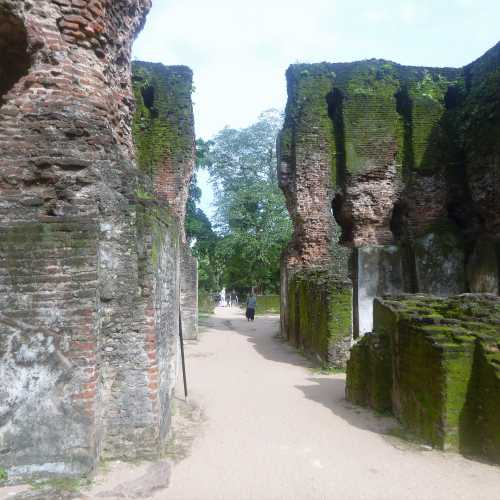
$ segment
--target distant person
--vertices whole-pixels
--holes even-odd
[[[252,291],[251,295],[248,296],[246,304],[246,315],[247,321],[254,321],[255,315],[256,304],[257,302],[255,294]]]
[[[233,290],[231,297],[232,304],[237,305],[238,303],[238,297],[235,291]]]
[[[232,306],[232,297],[230,293],[226,295],[226,300],[227,306],[231,308]]]

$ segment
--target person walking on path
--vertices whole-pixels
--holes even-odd
[[[248,296],[246,304],[246,313],[247,321],[254,321],[256,305],[257,301],[254,293],[253,292]]]

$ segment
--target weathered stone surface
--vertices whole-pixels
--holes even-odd
[[[136,167],[132,117],[134,106],[131,81],[130,52],[133,38],[143,24],[150,0],[94,1],[64,0],[17,1],[3,0],[0,7],[0,47],[16,47],[0,60],[0,314],[0,401],[0,454],[10,480],[18,476],[86,473],[92,470],[99,457],[158,457],[169,428],[170,402],[176,375],[181,248],[184,242],[182,212],[172,205],[154,171]],[[191,76],[184,71],[172,93],[183,94],[172,103],[172,125],[186,144],[192,144]],[[178,156],[169,161],[179,176],[176,186],[188,184],[194,158],[189,149],[182,159],[182,168],[177,166]],[[165,158],[171,149],[171,142],[165,141]]]
[[[500,333],[500,299],[493,295],[476,295],[466,294],[446,299],[428,296],[414,295],[376,299],[374,311],[374,333],[363,338],[354,346],[348,369],[346,396],[353,402],[379,410],[391,409],[407,429],[423,441],[439,448],[459,450],[468,454],[479,455],[500,464],[500,361],[499,357]]]
[[[304,79],[288,77],[289,98],[285,126],[279,138],[279,157],[278,178],[285,195],[288,208],[294,224],[294,236],[284,257],[289,290],[288,295],[288,308],[281,306],[282,324],[289,324],[284,336],[300,346],[302,338],[307,338],[308,334],[300,331],[301,301],[292,304],[292,298],[296,293],[293,283],[311,279],[311,289],[324,287],[325,277],[335,287],[345,287],[345,293],[353,294],[348,280],[347,263],[351,252],[340,245],[340,228],[332,215],[331,206],[335,185],[332,176],[331,154],[334,147],[334,139],[325,99],[330,83],[328,78]],[[326,361],[331,358],[338,365],[345,363],[347,337],[352,334],[351,326],[332,336],[327,320],[319,325],[318,342],[312,343],[309,347],[322,345],[322,351],[314,351]],[[308,298],[307,308],[323,308],[326,302],[312,293]],[[341,301],[338,317],[345,317],[345,301]],[[339,341],[336,353],[335,339]],[[352,317],[352,311],[347,315]]]
[[[191,254],[189,247],[186,245],[183,251],[181,263],[181,311],[183,331],[184,338],[188,340],[196,340],[198,337],[198,265],[197,260]]]
[[[349,283],[339,281],[333,276],[327,272],[319,270],[295,273],[289,284],[287,301],[288,305],[288,339],[298,347],[311,354],[315,355],[321,361],[337,367],[343,367],[351,345],[352,331],[352,290]]]
[[[285,255],[283,284],[289,287],[294,275],[308,269],[327,270],[342,281],[353,279],[355,333],[368,331],[370,320],[360,327],[359,323],[366,315],[362,309],[373,297],[363,295],[367,285],[356,258],[350,259],[351,247],[366,248],[391,245],[398,246],[401,257],[393,262],[392,274],[402,274],[400,291],[431,293],[443,296],[481,289],[480,281],[494,281],[494,259],[471,253],[479,236],[498,244],[498,200],[500,196],[496,165],[500,157],[497,140],[500,121],[500,101],[498,95],[500,43],[475,62],[462,69],[408,67],[382,60],[335,64],[292,65],[287,71],[288,95],[285,123],[279,139],[279,178],[294,225],[293,239]],[[285,337],[291,328],[286,308],[282,308],[282,325]],[[471,269],[485,259],[490,262],[490,271],[477,270],[477,279]],[[377,287],[377,294],[396,292],[388,282]],[[485,288],[494,292],[497,288],[490,283]],[[465,277],[467,261],[469,265],[469,280]],[[381,267],[377,272],[387,274]]]
[[[192,91],[192,71],[186,66],[165,66],[161,64],[133,61],[133,84],[137,108],[134,118],[133,127],[139,168],[153,179],[155,194],[168,202],[180,223],[181,237],[185,243],[184,223],[189,183],[191,176],[195,151],[194,134],[194,122],[191,97]]]
[[[403,293],[405,289],[402,251],[396,245],[390,246],[375,246],[361,247],[357,249],[357,259],[355,273],[355,305],[354,312],[359,316],[354,320],[355,337],[371,332],[373,327],[373,300],[377,297],[387,293],[394,294]]]
[[[476,243],[467,263],[467,273],[468,285],[471,292],[478,293],[489,293],[498,294],[499,288],[499,283],[500,279],[498,265],[498,245],[491,240],[487,239],[479,239]]]
[[[423,235],[415,239],[414,246],[415,264],[417,291],[439,296],[448,296],[460,293],[466,290],[465,267],[465,252],[463,240],[458,229],[450,224],[442,224],[437,227],[433,227]],[[386,293],[392,293],[388,289]]]

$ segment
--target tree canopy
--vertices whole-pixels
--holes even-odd
[[[210,174],[215,196],[216,209],[213,228],[203,212],[195,208],[199,190],[195,181],[188,206],[188,233],[196,237],[195,254],[209,256],[210,264],[217,274],[213,281],[215,285],[244,290],[254,287],[267,292],[275,292],[279,287],[279,264],[281,252],[291,236],[291,224],[286,208],[284,198],[277,184],[276,165],[276,138],[282,123],[282,114],[276,110],[268,110],[260,115],[256,124],[240,129],[226,128],[220,131],[212,141],[197,140],[197,158],[198,168],[206,168]],[[206,274],[200,262],[200,274]],[[194,203],[190,210],[189,203]]]

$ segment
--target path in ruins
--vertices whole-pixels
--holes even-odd
[[[207,328],[202,329],[199,342],[187,346],[187,357],[190,397],[202,410],[204,416],[199,435],[194,441],[188,457],[174,467],[170,488],[156,494],[155,499],[162,500],[296,500],[442,500],[494,500],[500,498],[500,469],[468,460],[458,455],[426,450],[386,435],[396,424],[392,419],[376,417],[370,412],[349,405],[344,398],[345,375],[316,375],[306,360],[290,346],[276,338],[279,328],[279,318],[275,316],[257,317],[254,323],[248,323],[240,309],[218,308]]]
[[[453,500],[498,500],[500,496],[500,468],[468,460],[458,455],[426,450],[387,435],[397,425],[393,420],[350,405],[344,399],[345,376],[315,374],[308,362],[290,346],[276,338],[280,319],[276,316],[257,317],[255,323],[248,323],[240,309],[218,308],[215,315],[206,320],[198,342],[189,342],[186,348],[190,394],[189,406],[178,398],[174,420],[175,438],[169,451],[178,458],[172,469],[170,487],[142,497],[158,500]],[[132,498],[125,494],[135,486],[146,490],[154,485],[146,473],[148,463],[137,466],[122,463],[108,465],[110,471],[100,474],[94,487],[81,498]],[[182,383],[177,392],[182,395]]]

